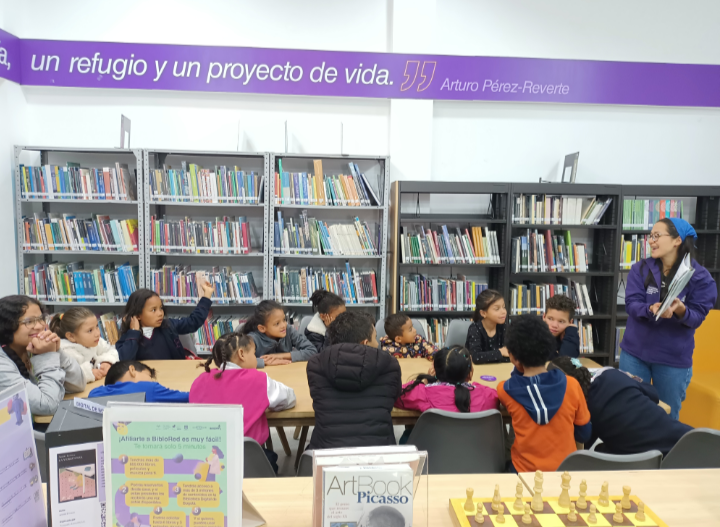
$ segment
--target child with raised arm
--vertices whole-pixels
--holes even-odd
[[[503,362],[508,362],[507,353],[504,341],[505,337],[507,312],[504,299],[499,292],[491,289],[486,289],[477,296],[475,309],[472,323],[468,329],[465,346],[469,351],[475,364],[479,364]]]
[[[305,330],[305,336],[316,349],[321,352],[326,342],[326,334],[327,326],[340,314],[346,311],[345,301],[337,295],[322,289],[317,289],[310,298],[315,314]]]
[[[190,392],[190,402],[201,404],[230,404],[243,406],[244,428],[244,436],[253,438],[261,445],[267,442],[270,432],[265,412],[286,410],[295,406],[296,398],[293,389],[272,379],[265,373],[257,370],[258,362],[256,357],[254,340],[250,336],[234,332],[221,336],[213,347],[212,355],[205,364],[205,373],[201,374],[193,383]],[[277,473],[277,454],[265,449],[266,455]],[[212,362],[218,369],[210,370]]]
[[[381,349],[388,352],[397,358],[413,358],[418,357],[432,360],[434,355],[437,351],[437,347],[426,340],[418,334],[409,317],[403,313],[391,314],[386,318],[384,326],[387,335],[380,339],[380,343]]]
[[[242,333],[249,336],[253,339],[258,357],[258,367],[261,368],[267,365],[281,365],[305,361],[317,353],[316,348],[310,343],[306,337],[288,325],[285,313],[282,305],[272,300],[263,300],[256,308],[254,313],[245,323],[242,328]]]
[[[126,306],[120,331],[121,335],[116,345],[120,360],[153,360],[186,359],[188,354],[179,339],[180,335],[195,333],[203,325],[212,304],[211,297],[214,287],[205,279],[201,284],[202,296],[193,312],[187,317],[178,319],[165,317],[164,305],[158,294],[149,289],[139,289],[131,294]]]
[[[555,471],[565,458],[577,449],[576,442],[584,443],[590,439],[591,433],[590,415],[581,387],[575,379],[556,369],[549,371],[545,367],[549,356],[555,349],[556,342],[546,323],[536,315],[524,315],[519,317],[509,326],[505,340],[510,359],[519,374],[512,375],[507,381],[498,385],[499,398],[510,414],[515,435],[515,440],[511,450],[512,465],[515,472]]]
[[[50,324],[50,329],[61,338],[60,349],[78,362],[84,376],[85,382],[90,383],[105,377],[111,365],[117,362],[119,358],[116,349],[101,337],[97,319],[94,313],[85,307],[74,307],[63,313],[56,314]]]

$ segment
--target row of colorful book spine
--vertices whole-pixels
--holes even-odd
[[[491,231],[486,227],[473,226],[468,228],[455,227],[454,232],[445,225],[435,230],[420,225],[413,228],[415,232],[411,232],[409,227],[400,227],[400,233],[401,237],[400,242],[402,263],[417,264],[432,264],[436,265],[445,264],[500,264],[501,260],[498,240],[496,231]]]
[[[222,335],[233,332],[239,331],[247,320],[246,316],[237,316],[233,315],[227,316],[215,316],[211,310],[202,327],[197,330],[192,336],[197,354],[210,354],[215,343]],[[170,318],[179,318],[181,317],[172,315]]]
[[[316,175],[305,173],[275,172],[275,205],[300,205],[368,207],[378,205],[378,201],[364,174],[358,175]]]
[[[82,168],[76,163],[68,163],[66,167],[54,165],[34,166],[19,165],[21,181],[21,198],[26,199],[49,200],[102,200],[135,201],[137,197],[137,186],[136,171],[129,169],[127,164],[116,163],[114,167],[92,168]]]
[[[262,203],[264,176],[251,172],[246,172],[237,167],[215,166],[213,170],[200,167],[195,164],[182,164],[188,168],[175,169],[167,168],[152,170],[148,179],[152,202],[199,203],[219,203],[258,204]]]
[[[84,269],[84,263],[81,261],[64,264],[54,263],[44,263],[26,267],[23,274],[24,282],[24,290],[27,295],[42,301],[65,302],[125,302],[138,286],[138,267],[126,263],[115,268],[114,264],[109,264],[93,269]]]
[[[187,216],[183,219],[173,220],[151,216],[151,236],[149,247],[150,252],[159,253],[224,254],[247,254],[252,251],[252,247],[249,224],[246,217],[227,217],[217,218],[213,221],[195,220]]]
[[[150,274],[150,288],[158,294],[163,301],[169,304],[196,304],[201,293],[200,281],[206,279],[215,287],[212,299],[215,304],[258,304],[261,300],[261,295],[256,287],[252,272],[245,272],[234,271],[229,267],[214,267],[209,271],[192,270],[189,266],[173,265],[166,265],[159,269],[151,269]]]
[[[431,278],[415,274],[400,277],[400,310],[405,311],[470,311],[474,310],[476,296],[488,288],[488,283],[478,282],[461,278],[455,279]]]
[[[283,218],[282,211],[276,211],[277,219],[274,225],[275,254],[326,255],[340,256],[353,255],[363,255],[367,256],[378,255],[376,240],[379,239],[380,232],[375,239],[369,225],[356,217],[353,224],[332,224],[312,218],[308,218],[307,211],[303,209],[298,220]]]
[[[643,259],[650,257],[651,253],[650,241],[648,235],[632,235],[628,236],[624,235],[621,238],[620,268],[624,270],[628,270],[637,262]]]
[[[112,219],[108,216],[104,215],[93,214],[91,218],[78,218],[73,214],[55,214],[35,213],[33,217],[22,217],[24,235],[23,250],[50,251],[93,251],[138,252],[138,219]]]
[[[537,284],[533,283],[511,284],[510,288],[511,292],[510,311],[512,315],[521,315],[526,314],[541,315],[545,313],[547,300],[556,295],[564,295],[572,299],[576,307],[576,316],[593,316],[594,312],[587,284],[571,281],[567,284]]]
[[[623,217],[622,222],[624,230],[649,230],[660,220],[666,218],[684,218],[684,204],[682,200],[637,199],[633,200],[625,199],[623,206]]]
[[[531,195],[521,194],[514,197],[512,223],[517,224],[576,225],[598,225],[612,202],[612,198],[589,198],[555,195]]]
[[[283,266],[274,266],[273,277],[273,292],[275,300],[282,303],[308,303],[310,297],[315,290],[322,289],[337,294],[348,304],[375,304],[379,302],[375,270],[359,271],[350,266],[349,262],[345,262],[345,269],[341,271],[333,270],[318,269],[311,267],[303,267],[294,269]]]
[[[569,273],[580,272],[587,272],[589,268],[589,263],[586,243],[572,243],[572,237],[570,231],[556,231],[555,236],[549,231],[528,230],[524,236],[514,237],[511,242],[511,266],[512,272],[565,272]]]

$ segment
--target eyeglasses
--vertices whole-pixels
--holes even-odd
[[[42,323],[43,327],[45,324],[45,318],[42,316],[38,317],[33,317],[20,320],[20,323],[26,326],[26,328],[31,329],[37,325],[38,323]]]
[[[663,236],[670,236],[670,234],[666,233],[651,233],[648,237],[650,241],[656,242]]]

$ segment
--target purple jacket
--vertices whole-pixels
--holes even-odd
[[[648,258],[633,265],[628,276],[626,291],[626,308],[628,317],[625,334],[620,346],[622,350],[646,362],[681,368],[688,368],[692,366],[692,356],[694,349],[694,332],[703,322],[709,310],[713,308],[717,299],[717,286],[709,272],[693,259],[695,271],[689,283],[678,297],[686,305],[686,312],[682,320],[675,317],[656,320],[649,310],[650,306],[660,301],[661,270],[659,262],[652,258]],[[655,281],[647,277],[651,271]]]

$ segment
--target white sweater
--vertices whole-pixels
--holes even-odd
[[[119,357],[116,348],[100,337],[98,345],[92,348],[87,348],[78,343],[74,343],[62,338],[60,350],[76,360],[79,364],[86,382],[94,382],[95,378],[92,369],[100,367],[103,362],[113,364],[119,361]]]

